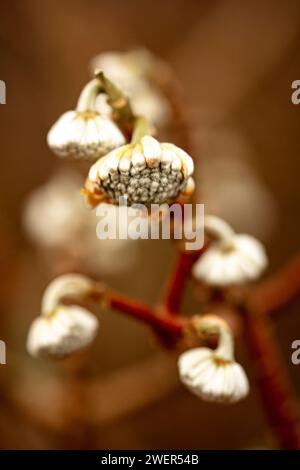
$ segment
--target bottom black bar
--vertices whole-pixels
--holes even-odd
[[[4,450],[0,452],[0,468],[7,468],[4,466],[14,464],[20,466],[36,464],[40,466],[41,469],[53,467],[53,465],[81,465],[86,468],[103,468],[119,466],[136,469],[146,466],[150,468],[160,465],[173,466],[190,466],[191,468],[202,467],[213,464],[228,465],[232,467],[247,468],[253,468],[254,465],[268,465],[273,464],[285,468],[299,468],[300,464],[300,455],[298,451],[269,451],[265,450],[225,451],[164,450],[156,451],[151,450],[139,451],[56,451],[42,451]]]

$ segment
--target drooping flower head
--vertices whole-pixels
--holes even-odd
[[[31,325],[28,335],[27,342],[27,347],[28,351],[32,356],[39,357],[47,357],[60,358],[65,357],[87,346],[94,339],[98,329],[98,319],[86,309],[77,305],[63,305],[62,300],[66,297],[71,297],[75,299],[80,299],[89,292],[92,284],[90,280],[83,276],[75,274],[69,274],[58,277],[49,285],[44,294],[42,302],[41,315],[35,319]]]
[[[23,222],[25,231],[31,240],[44,248],[66,247],[77,237],[82,236],[86,230],[89,213],[83,203],[78,190],[82,180],[80,174],[72,170],[59,170],[51,175],[46,182],[32,191],[26,200],[24,205]]]
[[[199,334],[203,335],[218,334],[219,338],[218,348],[214,350],[204,347],[196,348],[188,350],[179,357],[178,364],[180,378],[183,383],[192,393],[206,401],[211,401],[223,403],[233,403],[242,399],[248,394],[249,388],[248,380],[242,367],[234,359],[234,355],[233,336],[227,324],[219,318],[213,315],[206,315],[196,319],[196,324]]]
[[[125,143],[125,138],[115,122],[109,117],[101,114],[95,109],[96,99],[101,91],[101,83],[97,77],[86,85],[81,94],[75,111],[69,111],[63,114],[52,127],[49,132],[47,138],[48,144],[55,154],[61,157],[70,157],[80,159],[94,160],[107,153],[111,150]]]
[[[211,245],[195,264],[193,270],[194,277],[211,285],[219,286],[223,286],[240,283],[256,279],[263,271],[267,265],[267,258],[264,247],[260,242],[250,235],[242,234],[236,234],[230,226],[221,219],[213,216],[206,216],[204,224],[206,231],[212,234],[215,238]]]

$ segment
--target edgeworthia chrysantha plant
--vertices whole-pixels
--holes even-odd
[[[234,403],[244,398],[248,393],[249,389],[248,380],[242,366],[235,361],[234,356],[234,342],[232,333],[227,323],[218,317],[213,315],[207,315],[195,318],[195,325],[199,335],[206,335],[217,334],[219,338],[218,341],[218,347],[214,350],[204,347],[191,349],[181,354],[178,361],[179,375],[182,382],[192,393],[206,401],[211,401],[223,403]]]
[[[213,236],[214,240],[205,252],[194,265],[193,272],[194,277],[211,285],[222,286],[241,283],[255,279],[261,275],[267,265],[267,257],[264,247],[261,242],[249,235],[243,234],[236,234],[230,226],[220,218],[212,216],[206,216],[204,222],[205,231]]]
[[[27,348],[30,354],[36,357],[47,357],[60,358],[65,357],[85,347],[92,342],[96,335],[98,328],[98,321],[96,317],[86,309],[77,305],[66,305],[62,303],[62,300],[67,297],[74,299],[81,299],[88,293],[92,286],[92,282],[86,277],[76,274],[69,274],[58,277],[50,283],[45,292],[42,300],[41,315],[34,320],[29,331],[27,341]]]
[[[96,100],[98,96],[103,90],[103,74],[99,77],[96,77],[87,84],[82,91],[77,104],[76,110],[65,112],[52,127],[49,132],[47,138],[49,147],[60,157],[72,157],[78,159],[85,159],[93,161],[109,152],[111,150],[122,145],[126,142],[125,138],[118,126],[109,116],[100,114],[96,108]]]

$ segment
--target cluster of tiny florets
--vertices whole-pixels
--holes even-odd
[[[126,196],[129,204],[141,202],[147,204],[156,203],[160,204],[168,200],[174,200],[186,185],[187,181],[184,177],[183,173],[179,170],[173,170],[170,168],[165,168],[159,165],[160,167],[152,169],[146,166],[142,169],[132,166],[129,171],[124,172],[118,171],[115,173],[110,173],[106,179],[101,183],[107,192],[112,201],[117,202],[120,196]]]
[[[107,194],[111,202],[117,203],[120,197],[126,197],[128,205],[136,204],[140,203],[148,206],[152,204],[160,204],[173,201],[185,190],[190,176],[193,170],[193,166],[192,159],[182,150],[171,144],[159,144],[156,140],[148,136],[142,139],[142,143],[137,145],[127,145],[113,151],[109,154],[101,159],[92,167],[89,175],[89,179],[98,185],[100,189],[104,190]]]

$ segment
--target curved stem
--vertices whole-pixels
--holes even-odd
[[[133,318],[143,322],[153,328],[156,333],[169,344],[173,341],[179,339],[182,333],[187,320],[181,316],[174,318],[169,315],[160,316],[159,312],[145,304],[135,299],[110,289],[105,288],[101,283],[98,291],[97,286],[89,292],[89,298],[94,301],[105,306],[109,306],[113,308],[121,311],[127,314]]]
[[[181,335],[183,327],[185,323],[185,319],[181,317],[174,318],[170,316],[160,316],[150,307],[126,296],[124,296],[114,292],[110,292],[108,296],[109,303],[112,308],[116,308],[145,323],[152,327],[157,333],[168,336],[172,335],[176,337]]]
[[[96,78],[95,78],[85,85],[80,95],[77,103],[76,110],[79,112],[83,112],[94,111],[95,109],[95,102],[96,98],[100,92],[101,90],[101,85],[100,81]]]
[[[234,360],[234,344],[233,335],[229,328],[227,324],[223,325],[225,326],[220,326],[219,333],[219,340],[218,345],[215,351],[215,354],[220,356],[223,359],[231,361]]]
[[[207,233],[215,238],[223,244],[225,248],[228,246],[230,247],[231,245],[232,238],[235,232],[229,224],[220,218],[215,216],[211,216],[207,215],[204,219],[204,227]]]
[[[232,361],[234,358],[234,343],[233,334],[231,329],[226,321],[218,316],[213,314],[207,314],[202,316],[197,316],[193,318],[192,322],[194,326],[195,330],[200,337],[213,334],[218,336],[218,345],[214,352],[216,355],[225,360]]]
[[[131,140],[131,143],[134,145],[140,142],[141,139],[145,136],[150,134],[151,132],[152,127],[149,121],[143,116],[139,116],[135,118],[133,132]]]
[[[42,299],[41,314],[44,316],[51,316],[63,301],[66,298],[72,298],[76,301],[86,297],[93,286],[93,281],[88,278],[88,277],[77,274],[65,274],[67,275],[62,275],[54,279],[48,286],[45,291]]]

